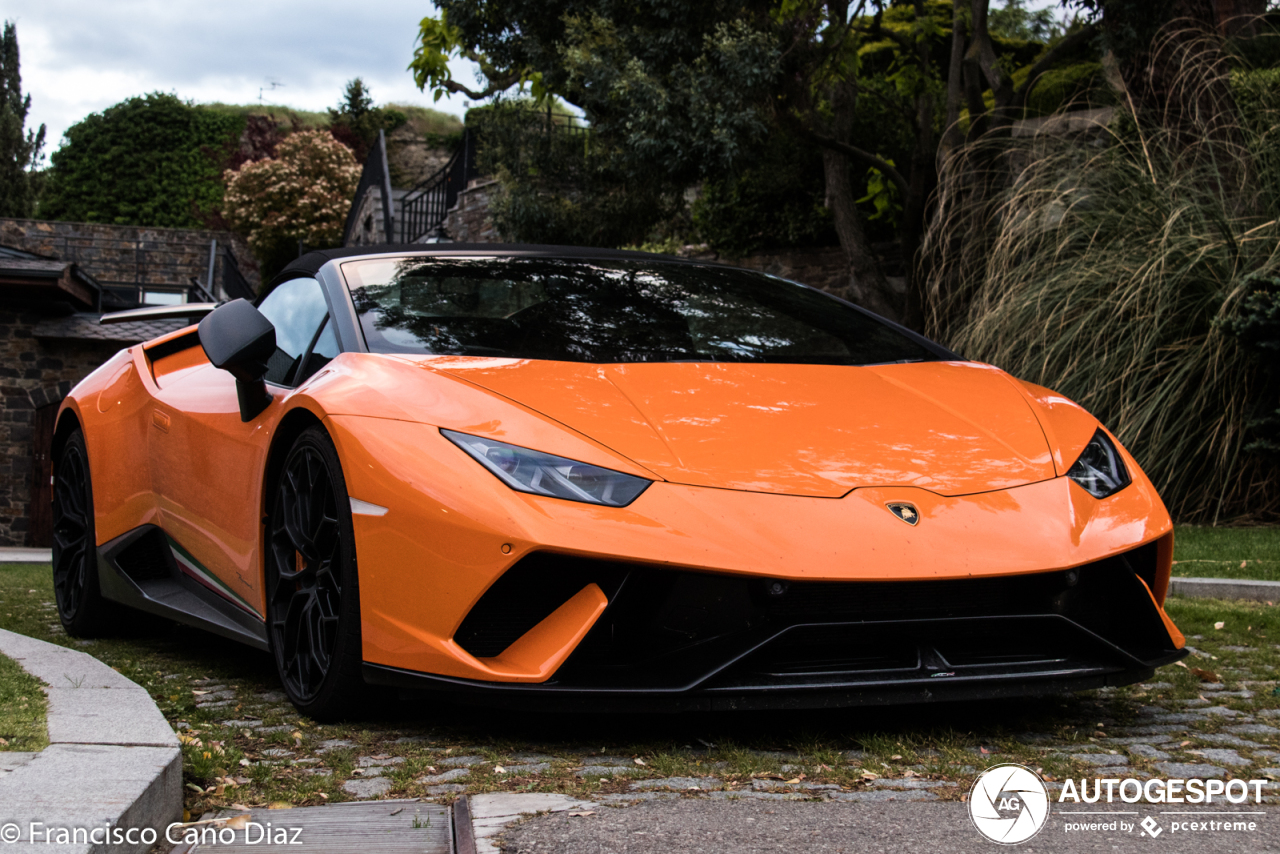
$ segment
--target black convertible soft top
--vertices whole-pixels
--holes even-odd
[[[635,251],[533,244],[472,243],[413,243],[409,244],[387,244],[345,247],[310,251],[288,264],[272,282],[272,287],[284,280],[306,275],[314,275],[329,261],[342,258],[373,255],[399,255],[412,253],[487,255],[523,255],[557,257],[602,258],[618,259],[625,258],[660,258],[665,262],[706,264],[715,263]]]

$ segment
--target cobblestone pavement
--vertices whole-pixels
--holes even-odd
[[[382,722],[344,729],[301,723],[276,691],[249,692],[217,682],[194,682],[195,712],[176,726],[189,739],[232,746],[243,755],[242,784],[290,783],[294,800],[423,796],[444,801],[464,792],[557,791],[613,805],[680,798],[780,801],[811,800],[857,802],[961,800],[979,771],[1000,762],[1017,762],[1036,769],[1057,789],[1067,777],[1267,778],[1268,802],[1280,803],[1280,708],[1250,703],[1275,689],[1273,680],[1239,679],[1203,683],[1189,669],[1176,667],[1147,684],[1075,696],[883,710],[680,716],[560,716],[508,713],[432,704],[410,720],[412,700],[387,707]],[[218,722],[207,719],[214,709],[237,713]]]
[[[1193,653],[1184,663],[1163,668],[1144,684],[1050,698],[831,711],[668,715],[541,714],[464,708],[428,696],[390,701],[356,724],[320,725],[299,716],[279,690],[270,660],[264,655],[193,630],[166,624],[140,627],[132,637],[76,642],[60,632],[49,589],[32,586],[30,591],[4,588],[0,625],[90,652],[147,688],[183,739],[188,807],[192,813],[239,804],[315,805],[355,799],[420,797],[447,802],[464,792],[556,792],[613,805],[682,798],[779,802],[798,800],[867,803],[962,800],[979,771],[1001,762],[1017,762],[1037,770],[1055,787],[1068,778],[1185,777],[1264,779],[1267,802],[1280,804],[1280,693],[1280,607],[1208,600],[1171,600],[1168,610],[1188,636]]]
[[[613,805],[682,798],[715,800],[884,802],[962,800],[980,770],[1001,762],[1016,762],[1038,770],[1055,789],[1067,779],[1136,777],[1264,779],[1267,802],[1280,804],[1280,696],[1276,682],[1280,651],[1280,608],[1180,599],[1169,606],[1187,630],[1191,656],[1142,684],[1051,698],[841,711],[672,715],[549,715],[462,708],[427,697],[393,703],[359,728],[301,725],[279,691],[237,688],[218,678],[190,688],[204,691],[180,726],[239,750],[249,762],[253,785],[289,782],[288,797],[295,802],[416,796],[447,801],[464,792],[552,791]]]
[[[293,802],[414,796],[446,801],[464,792],[557,791],[611,806],[690,797],[709,800],[886,802],[961,800],[979,771],[999,762],[1017,762],[1039,770],[1055,789],[1067,778],[1180,777],[1266,779],[1267,801],[1277,803],[1276,779],[1280,779],[1280,704],[1275,681],[1231,664],[1241,653],[1197,638],[1204,656],[1219,671],[1173,665],[1145,684],[1066,697],[883,710],[682,716],[558,716],[487,711],[410,700],[388,707],[379,721],[357,729],[302,725],[276,691],[248,692],[218,683],[198,683],[195,713],[178,725],[193,737],[235,746],[248,762],[247,790],[275,790]],[[217,722],[207,719],[214,709],[237,713]]]

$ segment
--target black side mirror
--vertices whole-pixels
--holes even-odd
[[[252,420],[268,406],[272,399],[264,381],[269,360],[276,350],[275,330],[271,322],[246,300],[238,299],[221,306],[201,320],[198,326],[198,336],[203,349],[210,361],[216,368],[228,371],[236,380],[237,391],[240,413],[243,423]]]

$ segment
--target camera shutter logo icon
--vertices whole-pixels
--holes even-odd
[[[1014,764],[1004,764],[990,767],[977,778],[968,799],[969,815],[976,829],[989,840],[1003,844],[1017,844],[1032,838],[1045,826],[1050,812],[1050,800],[1044,783],[1035,772],[1023,766]]]

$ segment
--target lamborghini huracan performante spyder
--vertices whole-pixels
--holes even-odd
[[[293,262],[256,302],[140,310],[103,321],[183,313],[199,323],[121,352],[77,386],[59,411],[54,444],[54,573],[60,617],[70,634],[100,632],[121,619],[122,606],[166,616],[270,651],[296,708],[321,719],[347,714],[374,686],[445,691],[512,704],[679,709],[837,706],[1036,694],[1131,683],[1184,656],[1184,639],[1162,609],[1171,570],[1173,526],[1160,498],[1133,458],[1093,416],[1062,396],[961,356],[850,304],[802,285],[742,269],[629,252],[444,244],[315,251]]]

